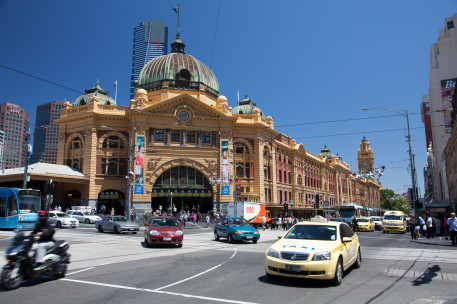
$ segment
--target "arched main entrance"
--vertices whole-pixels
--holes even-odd
[[[206,213],[212,209],[212,188],[209,182],[201,172],[193,168],[184,166],[177,166],[169,169],[164,172],[157,179],[153,187],[151,197],[151,207],[154,212],[162,206],[162,210],[166,211],[170,208],[171,200],[177,211],[186,210],[193,212],[200,211],[200,213]]]
[[[112,207],[116,215],[122,215],[125,213],[124,202],[124,195],[121,191],[110,189],[109,190],[105,190],[99,193],[98,197],[97,210],[97,214],[110,214]]]

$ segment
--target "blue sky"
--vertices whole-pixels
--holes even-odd
[[[408,147],[405,137],[406,118],[391,112],[380,110],[362,112],[361,108],[378,107],[409,111],[411,132],[419,187],[423,193],[423,167],[426,162],[425,134],[420,114],[421,97],[428,92],[430,56],[430,46],[437,41],[439,30],[444,27],[444,20],[457,12],[457,1],[444,0],[328,1],[221,1],[216,31],[219,0],[175,1],[70,0],[64,1],[0,0],[0,65],[7,66],[79,91],[91,88],[98,77],[102,87],[114,97],[113,82],[118,79],[118,104],[128,105],[133,35],[133,27],[145,19],[165,20],[169,28],[169,43],[174,40],[177,24],[177,16],[171,8],[179,3],[181,8],[180,23],[181,38],[186,44],[186,52],[211,67],[218,80],[221,94],[227,96],[230,106],[235,107],[238,89],[242,100],[246,91],[267,116],[273,116],[276,129],[294,138],[312,153],[319,154],[325,145],[335,154],[340,154],[353,171],[357,171],[357,150],[364,134],[371,144],[375,159],[375,167],[386,166],[385,175],[380,179],[384,187],[402,194],[411,185],[411,178],[406,168],[409,164]],[[36,106],[54,100],[75,100],[79,93],[45,83],[0,67],[0,102],[16,103],[31,114],[31,127],[34,127]]]

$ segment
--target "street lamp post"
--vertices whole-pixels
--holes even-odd
[[[23,187],[21,188],[26,189],[27,185],[27,171],[29,162],[30,154],[30,148],[29,141],[32,134],[29,132],[27,132],[25,141],[27,146],[25,147],[27,148],[26,155],[24,170]]]
[[[131,168],[133,160],[132,161],[133,153],[133,137],[129,136],[130,140],[127,139],[123,134],[112,128],[104,125],[100,126],[103,128],[109,129],[120,135],[129,145],[129,151],[128,172],[128,197],[127,208],[128,220],[131,221],[132,200],[132,179],[133,173]]]
[[[414,204],[414,210],[417,215],[417,211],[416,200],[418,200],[418,195],[416,185],[416,175],[415,164],[412,151],[412,147],[409,121],[408,110],[398,110],[383,108],[365,108],[361,111],[366,111],[374,109],[385,110],[389,111],[394,112],[406,118],[407,122],[408,135],[407,136],[409,148],[409,154],[411,171],[412,191],[412,200]],[[405,114],[403,113],[401,112],[405,112]]]

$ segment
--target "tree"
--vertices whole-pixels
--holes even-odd
[[[380,191],[381,195],[381,207],[386,210],[403,211],[404,213],[408,213],[411,211],[411,207],[409,203],[406,201],[404,197],[400,195],[395,193],[393,190],[389,189],[384,189]]]

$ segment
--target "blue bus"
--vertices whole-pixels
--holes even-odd
[[[339,217],[344,219],[349,223],[351,222],[354,216],[359,217],[364,216],[368,216],[374,213],[372,208],[362,206],[356,203],[345,203],[339,206],[335,206],[335,210],[338,215],[339,213]]]
[[[40,190],[11,188],[0,188],[0,229],[33,229],[38,220],[38,213],[41,209],[41,195]]]

